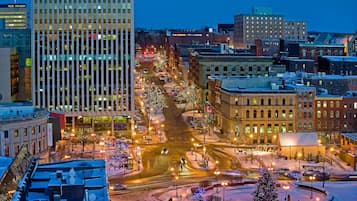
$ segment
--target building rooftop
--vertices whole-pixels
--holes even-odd
[[[9,167],[14,159],[9,157],[4,157],[0,156],[0,181],[1,181]]]
[[[342,44],[327,44],[311,43],[300,43],[299,46],[302,47],[335,47],[344,48],[344,45]]]
[[[324,58],[330,61],[339,62],[357,62],[357,57],[353,56],[322,56],[322,58]]]
[[[46,109],[38,108],[34,107],[31,103],[27,102],[14,102],[12,103],[0,103],[0,123],[2,122],[15,121],[31,119],[36,118],[42,118],[48,115],[48,113]]]
[[[293,89],[287,88],[284,87],[281,79],[276,77],[256,77],[236,76],[210,76],[211,79],[216,79],[221,81],[221,89],[228,92],[241,93],[295,93]]]
[[[279,136],[279,140],[280,146],[317,146],[319,145],[318,140],[317,133],[313,132],[309,132],[311,133],[280,133]]]
[[[74,201],[87,199],[85,200],[108,201],[109,199],[105,167],[105,160],[71,160],[69,161],[65,161],[43,164],[39,164],[33,172],[30,179],[26,200],[39,200],[37,199],[53,200],[55,196],[59,196],[60,199],[64,199],[67,201]]]

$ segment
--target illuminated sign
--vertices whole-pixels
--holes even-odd
[[[32,65],[32,59],[30,58],[26,58],[25,63],[25,64],[27,67],[31,67]]]

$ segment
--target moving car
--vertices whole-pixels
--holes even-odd
[[[167,155],[168,153],[168,149],[164,147],[161,151],[161,154]]]
[[[124,185],[119,183],[117,183],[113,185],[110,185],[109,189],[113,191],[125,190],[128,188]]]

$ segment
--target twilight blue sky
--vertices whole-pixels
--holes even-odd
[[[339,32],[348,32],[353,33],[357,31],[357,0],[135,0],[135,27],[140,28],[147,28],[151,29],[164,28],[201,28],[207,26],[216,28],[218,23],[233,23],[234,15],[245,13],[250,13],[253,6],[264,7],[271,7],[274,14],[279,14],[284,15],[286,19],[295,20],[305,20],[307,23],[307,31],[314,31]],[[0,3],[13,2],[15,0],[0,0]],[[17,0],[17,2],[29,2],[32,0]]]
[[[279,14],[284,15],[286,19],[293,20],[305,20],[307,23],[307,31],[314,31],[339,32],[351,32],[353,33],[357,31],[357,0],[135,0],[135,27],[146,28],[199,28],[207,26],[214,27],[219,23],[233,23],[234,15],[245,13],[250,13],[253,6],[264,7],[271,7],[274,14]]]

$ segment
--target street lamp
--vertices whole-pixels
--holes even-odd
[[[216,178],[216,182],[218,185],[218,176],[220,175],[220,171],[219,170],[215,170],[214,173]],[[216,192],[217,194],[218,192],[218,187],[217,185]]]
[[[299,152],[297,155],[298,159],[298,169],[300,172],[300,162],[302,155],[303,154]]]
[[[283,188],[284,189],[286,193],[285,192],[285,196],[284,200],[286,201],[287,199],[287,193],[290,188],[290,186],[286,185],[284,185]]]
[[[312,181],[315,180],[315,175],[311,175],[313,176],[309,176],[310,184],[310,191],[311,189],[310,199],[313,199],[312,184]]]
[[[216,167],[216,169],[218,169],[219,161],[217,160],[215,161]]]
[[[175,182],[176,192],[176,197],[178,197],[178,186],[177,182],[179,178],[176,174],[175,178]]]
[[[222,194],[222,201],[226,200],[225,199],[225,187],[229,184],[226,182],[222,182],[221,185],[223,187]]]

